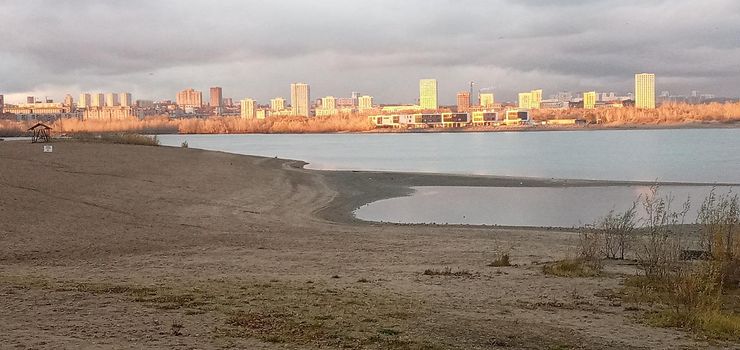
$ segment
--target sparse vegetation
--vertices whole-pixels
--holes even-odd
[[[508,253],[501,253],[503,254],[499,254],[499,255],[495,260],[488,264],[489,267],[506,267],[511,266],[510,257]]]
[[[738,252],[736,243],[740,234],[740,214],[738,208],[738,196],[730,194],[718,196],[713,189],[703,202],[695,226],[683,225],[691,202],[687,200],[677,212],[671,209],[674,198],[670,195],[660,196],[658,187],[654,186],[641,202],[646,216],[641,222],[640,234],[635,236],[635,256],[643,274],[626,278],[623,290],[619,294],[624,301],[647,305],[648,311],[645,316],[648,323],[657,326],[689,329],[709,337],[730,340],[740,340],[740,316],[736,313],[740,305],[738,301]],[[682,261],[681,254],[689,244],[689,237],[699,237],[700,255],[705,261]],[[608,226],[630,231],[635,228],[631,225],[623,224],[631,221],[629,215],[614,216],[610,214],[607,219],[617,223]],[[575,264],[559,264],[553,271],[566,271],[577,270]]]
[[[188,142],[187,141],[183,141],[181,144],[181,148],[189,148]]]
[[[603,268],[599,260],[590,260],[580,257],[582,258],[570,258],[543,265],[543,274],[563,277],[592,277],[599,276]]]
[[[444,269],[426,269],[423,273],[423,275],[430,276],[444,276],[465,277],[471,277],[474,275],[470,271],[461,269],[457,270],[454,270],[449,267],[445,267]]]
[[[156,136],[148,136],[136,134],[119,133],[93,134],[84,133],[82,134],[77,134],[73,136],[74,139],[79,141],[86,142],[113,143],[118,144],[144,145],[147,146],[159,146],[160,142]]]

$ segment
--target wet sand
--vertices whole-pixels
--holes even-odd
[[[41,153],[41,146],[23,142],[0,142],[0,329],[0,345],[11,348],[184,348],[306,349],[323,348],[419,349],[568,348],[605,349],[618,348],[703,348],[710,345],[682,331],[649,327],[636,320],[638,312],[604,296],[619,288],[623,274],[635,273],[634,265],[609,263],[607,278],[559,278],[543,275],[541,264],[574,255],[577,233],[559,230],[366,223],[352,219],[351,210],[370,201],[408,193],[408,186],[434,185],[479,186],[526,186],[605,185],[601,182],[361,172],[331,172],[304,170],[302,162],[177,148],[58,142],[52,154]],[[515,266],[498,268],[486,266],[501,252],[509,253]],[[423,271],[449,268],[458,276],[426,276]]]

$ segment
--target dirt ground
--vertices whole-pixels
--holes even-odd
[[[216,348],[279,349],[351,348],[358,349],[621,349],[732,348],[739,344],[709,343],[682,331],[650,327],[640,322],[640,307],[628,306],[606,296],[620,287],[621,275],[635,273],[635,266],[609,263],[607,277],[581,278],[550,277],[542,273],[542,264],[574,255],[577,233],[540,229],[374,224],[354,221],[349,210],[374,199],[406,193],[408,185],[439,184],[525,184],[526,179],[424,176],[349,172],[334,173],[304,170],[301,162],[178,148],[63,142],[54,143],[54,153],[42,153],[42,145],[0,141],[0,348],[19,349],[209,349]],[[491,267],[487,265],[501,253],[510,253],[514,267]],[[424,275],[424,271],[451,269],[451,275]]]

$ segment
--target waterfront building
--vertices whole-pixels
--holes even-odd
[[[74,101],[72,95],[68,94],[65,95],[63,106],[68,107],[71,109],[73,109],[74,105]]]
[[[292,115],[297,116],[310,116],[310,88],[308,84],[304,83],[291,83],[291,97]]]
[[[27,96],[26,98],[26,102],[27,104],[31,104],[35,103],[35,97],[33,96]]]
[[[436,79],[421,79],[419,85],[420,92],[419,97],[419,105],[422,109],[431,110],[438,110],[438,87]]]
[[[222,107],[223,99],[222,92],[222,88],[220,87],[211,87],[210,90],[210,106],[213,107],[218,108]]]
[[[635,74],[635,104],[637,108],[651,109],[655,109],[655,74],[646,73]]]
[[[92,94],[91,107],[104,107],[105,105],[105,99],[104,94],[100,93],[94,93],[96,94]]]

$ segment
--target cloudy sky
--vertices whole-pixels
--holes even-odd
[[[418,93],[418,78],[438,78],[441,103],[453,103],[456,91],[467,89],[467,81],[477,81],[480,87],[493,87],[499,99],[513,99],[516,92],[542,87],[546,96],[561,90],[574,91],[592,90],[624,93],[632,90],[634,73],[645,71],[658,74],[657,89],[685,95],[694,90],[725,96],[740,96],[740,0],[562,0],[224,0],[218,1],[170,0],[87,1],[79,0],[0,0],[0,94],[5,94],[8,102],[20,102],[24,95],[49,96],[57,100],[67,92],[76,97],[82,91],[132,91],[135,99],[174,99],[176,92],[190,86],[205,91],[211,86],[223,86],[225,97],[258,99],[263,103],[275,96],[289,97],[289,83],[296,81],[310,82],[313,96],[348,96],[352,90],[372,95],[381,103],[414,103]]]

